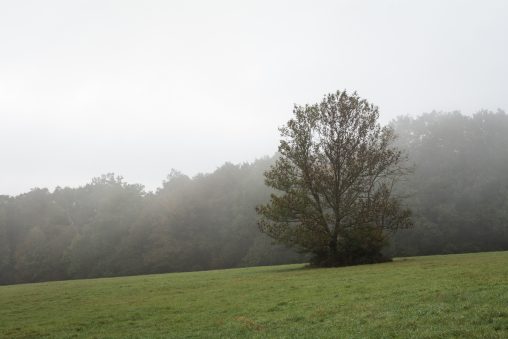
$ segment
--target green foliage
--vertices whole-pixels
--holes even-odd
[[[44,283],[0,287],[0,337],[15,338],[217,338],[507,338],[508,332],[508,252],[406,258],[383,264],[337,268],[305,269],[300,265],[265,267],[242,269]]]
[[[257,208],[262,218],[259,223],[261,231],[282,243],[313,254],[312,261],[315,265],[331,266],[378,262],[384,260],[381,250],[387,241],[386,233],[411,226],[409,209],[401,207],[399,200],[391,193],[395,183],[406,172],[401,165],[402,154],[393,144],[395,137],[392,129],[378,125],[378,108],[357,96],[356,92],[351,95],[340,91],[325,97],[320,104],[301,106],[295,106],[293,119],[280,129],[282,139],[279,148],[279,157],[265,174],[266,184],[278,191],[271,195],[270,203]]]

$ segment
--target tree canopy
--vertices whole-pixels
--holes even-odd
[[[411,223],[409,209],[403,207],[393,193],[394,183],[407,172],[402,165],[402,154],[393,144],[395,137],[392,127],[380,127],[378,121],[378,108],[357,95],[339,91],[325,97],[321,103],[313,105],[295,106],[293,119],[280,129],[282,139],[279,148],[279,156],[275,163],[265,174],[266,184],[276,190],[268,204],[259,206],[257,210],[262,217],[259,223],[261,231],[282,243],[313,255],[313,264],[329,266],[374,262],[385,260],[381,251],[386,242],[386,232],[409,227]]]

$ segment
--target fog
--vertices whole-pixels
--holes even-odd
[[[507,109],[506,80],[508,76],[508,3],[504,1],[340,1],[213,1],[44,1],[5,1],[0,4],[0,146],[1,157],[0,194],[17,194],[35,187],[78,186],[103,173],[112,172],[121,174],[130,182],[140,182],[152,190],[159,185],[173,167],[189,175],[212,171],[225,162],[250,161],[275,152],[278,139],[277,128],[290,118],[293,104],[315,103],[326,93],[341,89],[354,90],[381,108],[381,122],[386,123],[400,115],[416,115],[424,112],[460,110],[468,115],[482,109]]]

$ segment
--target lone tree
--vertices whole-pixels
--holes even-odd
[[[256,207],[261,217],[259,223],[260,230],[279,242],[312,254],[312,264],[320,266],[337,266],[379,262],[389,260],[380,252],[387,243],[387,237],[390,232],[411,226],[410,211],[402,206],[399,199],[392,193],[394,185],[408,171],[402,166],[403,154],[392,144],[395,138],[393,130],[388,127],[381,127],[377,121],[379,116],[377,107],[360,98],[355,91],[351,96],[345,91],[324,96],[323,101],[319,104],[294,107],[294,117],[280,128],[281,137],[278,160],[265,174],[265,183],[276,190],[268,204]]]

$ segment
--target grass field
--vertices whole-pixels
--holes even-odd
[[[508,338],[508,252],[404,258],[390,263],[342,268],[308,269],[301,265],[293,265],[157,275],[29,284],[0,287],[0,335],[7,338],[69,337],[102,338],[163,338],[209,337],[347,338]]]

